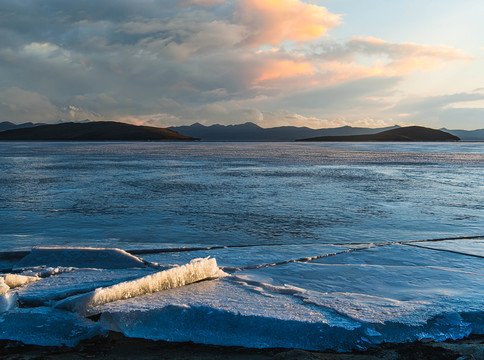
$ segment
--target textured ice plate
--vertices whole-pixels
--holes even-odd
[[[99,325],[87,319],[79,317],[75,314],[46,307],[28,309],[16,309],[0,314],[0,339],[4,339],[20,341],[27,344],[33,344],[45,346],[74,346],[81,340],[89,338],[104,332]]]
[[[230,346],[232,345],[254,347],[294,347],[310,349],[318,349],[324,347],[343,349],[348,341],[357,341],[360,334],[356,329],[360,327],[359,323],[330,311],[302,304],[298,299],[277,294],[268,297],[252,291],[252,289],[238,285],[227,279],[203,282],[142,297],[104,305],[96,309],[102,312],[101,325],[111,330],[123,332],[126,336],[169,341],[190,341]]]

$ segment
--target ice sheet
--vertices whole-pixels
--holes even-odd
[[[162,264],[175,264],[179,265],[187,262],[194,258],[212,256],[216,258],[218,265],[228,270],[247,267],[256,267],[265,264],[270,264],[287,261],[287,260],[305,258],[343,252],[350,248],[346,246],[321,244],[313,244],[309,245],[272,245],[230,247],[219,249],[212,249],[193,251],[186,251],[163,253],[157,253],[141,255],[142,258],[147,261]]]
[[[409,246],[415,243],[409,243],[409,245],[402,245],[398,244],[385,246],[372,246],[364,245],[361,251],[357,251],[316,260],[315,263],[328,264],[352,264],[389,266],[401,266],[410,268],[414,266],[422,267],[423,266],[453,269],[457,271],[468,271],[475,273],[484,274],[484,259],[480,259],[473,256],[436,251]],[[466,245],[467,241],[459,241],[465,247],[471,247],[472,245]],[[478,249],[479,246],[477,242],[475,251],[484,251]],[[434,242],[427,242],[424,244],[431,244]],[[484,248],[484,242],[480,246]]]
[[[215,258],[210,259],[194,259],[190,263],[152,274],[135,280],[124,282],[105,288],[99,288],[89,293],[75,296],[62,300],[55,305],[54,307],[82,313],[86,313],[90,308],[107,303],[119,300],[127,299],[182,286],[209,278],[226,275],[218,268]]]
[[[433,249],[455,252],[483,257],[484,259],[484,239],[479,239],[475,240],[452,240],[442,241],[420,242],[416,242],[412,244]]]
[[[24,306],[39,306],[47,304],[52,301],[62,299],[74,295],[88,292],[103,286],[108,286],[125,281],[136,279],[154,273],[155,269],[145,268],[143,269],[76,269],[46,278],[18,289],[20,303]]]
[[[15,265],[16,269],[42,265],[50,267],[56,267],[63,266],[67,267],[86,268],[113,269],[137,268],[146,266],[142,260],[120,249],[77,247],[36,247],[26,256]]]
[[[104,333],[99,325],[87,319],[79,317],[75,314],[47,307],[40,307],[31,309],[16,309],[6,312],[0,314],[0,339],[4,339],[21,341],[26,344],[33,344],[45,346],[75,346],[80,340],[89,338]]]
[[[475,333],[484,333],[484,265],[483,258],[405,245],[357,244],[344,246],[323,245],[238,247],[152,255],[147,257],[165,265],[188,260],[191,256],[210,253],[222,258],[232,275],[216,280],[196,282],[207,277],[214,278],[220,274],[216,259],[201,259],[162,272],[150,267],[115,269],[94,269],[65,267],[49,268],[44,266],[31,268],[22,274],[50,276],[13,289],[4,284],[7,293],[0,296],[0,310],[7,320],[0,320],[0,330],[11,335],[15,330],[4,330],[3,323],[18,317],[18,339],[25,342],[44,344],[46,340],[57,344],[64,340],[73,345],[77,340],[69,340],[69,326],[80,329],[81,337],[99,332],[76,317],[66,319],[66,324],[56,329],[54,323],[64,317],[66,309],[83,314],[101,314],[101,325],[107,329],[119,331],[128,336],[175,341],[192,341],[211,344],[259,347],[293,347],[316,350],[329,349],[341,350],[362,349],[385,341],[400,342],[429,338],[437,340],[456,339]],[[30,312],[37,327],[50,312],[56,316],[50,328],[30,331],[28,324],[22,324]],[[17,308],[17,299],[20,307],[58,305],[56,310]],[[24,277],[12,278],[11,285],[21,283]],[[1,284],[8,277],[5,273],[0,279]],[[66,336],[59,332],[66,329]],[[45,335],[52,331],[52,337]]]
[[[398,322],[412,326],[424,323],[431,317],[446,313],[459,312],[480,312],[484,307],[484,274],[482,274],[483,259],[468,257],[461,258],[454,255],[415,248],[393,245],[368,249],[321,259],[306,264],[296,263],[261,269],[238,272],[237,276],[248,281],[248,285],[272,291],[270,286],[280,286],[289,285],[302,289],[297,295],[306,302],[331,309],[359,321],[382,323],[389,321]]]
[[[233,345],[253,347],[293,347],[311,349],[320,349],[328,347],[336,349],[346,349],[348,344],[357,341],[361,335],[360,323],[339,315],[333,312],[303,304],[298,299],[278,294],[268,297],[234,283],[228,278],[189,285],[184,287],[142,297],[100,306],[96,309],[102,312],[101,324],[109,329],[122,332],[127,336],[170,341],[190,341],[222,345]]]
[[[402,342],[413,341],[425,338],[433,338],[437,340],[458,339],[480,331],[478,325],[483,319],[473,320],[474,314],[467,313],[463,314],[451,313],[444,316],[430,316],[423,324],[412,325],[395,322],[375,323],[354,320],[325,306],[316,306],[308,302],[302,302],[297,295],[298,289],[287,287],[281,287],[273,293],[245,285],[230,278],[220,280],[201,283],[129,300],[100,306],[96,309],[102,312],[101,325],[111,330],[121,332],[130,337],[138,337],[156,340],[177,341],[190,341],[228,346],[265,347],[291,347],[315,350],[331,349],[341,351],[349,351],[353,349],[364,349],[385,341]]]

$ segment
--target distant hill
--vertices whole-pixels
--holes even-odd
[[[347,136],[327,136],[296,140],[299,141],[460,141],[458,137],[443,131],[419,126],[411,126],[409,127],[404,127],[380,132],[376,134],[371,134]]]
[[[284,127],[263,128],[253,123],[249,122],[244,124],[232,125],[216,125],[206,126],[198,123],[188,126],[183,126],[169,127],[167,128],[193,137],[200,138],[204,141],[293,141],[297,139],[303,138],[320,136],[347,135],[372,134],[391,129],[398,128],[398,126],[377,129],[365,128],[361,128],[346,126],[337,128],[321,129],[313,129],[306,127],[282,126]]]
[[[5,122],[0,122],[0,132],[9,130],[25,128],[43,125],[47,125],[43,123],[33,123],[31,122],[19,124],[15,124],[11,122],[7,121],[3,121]]]
[[[470,130],[450,130],[443,128],[444,129],[439,129],[441,130],[449,133],[453,135],[457,136],[462,140],[470,141],[475,140],[480,141],[484,141],[484,129]]]
[[[117,122],[101,121],[103,122],[71,123],[64,123],[31,127],[11,130],[0,132],[0,140],[64,140],[87,141],[138,141],[161,140],[167,140],[174,141],[179,140],[186,141],[199,140],[192,137],[180,134],[169,129],[145,126],[138,126]]]

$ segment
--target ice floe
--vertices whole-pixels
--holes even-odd
[[[120,283],[104,288],[99,288],[89,293],[75,296],[62,300],[55,305],[55,307],[81,313],[85,313],[90,308],[103,304],[119,300],[127,299],[164,290],[175,288],[212,277],[223,276],[223,272],[219,270],[215,259],[194,259],[190,263],[159,272],[134,280]]]

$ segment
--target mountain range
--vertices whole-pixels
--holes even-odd
[[[374,134],[389,130],[401,128],[395,125],[395,126],[380,128],[366,128],[345,126],[336,128],[313,129],[306,127],[301,127],[287,126],[268,128],[263,128],[253,123],[249,122],[244,124],[232,125],[216,125],[206,126],[198,123],[188,126],[176,126],[167,128],[193,137],[200,138],[204,141],[292,141],[309,138],[325,136],[344,136],[365,135]],[[463,130],[454,130],[440,129],[458,137],[463,140],[484,140],[484,129],[471,131]]]
[[[167,127],[169,129],[191,136],[200,138],[204,141],[275,141],[294,141],[297,139],[320,136],[358,135],[363,134],[371,134],[390,129],[396,128],[396,126],[378,129],[361,128],[346,126],[338,128],[320,129],[313,129],[306,127],[301,127],[287,126],[268,128],[263,128],[251,122],[235,125],[216,125],[206,126],[198,123],[188,126]]]
[[[249,122],[248,123],[233,125],[214,125],[206,126],[198,123],[188,126],[174,126],[166,128],[191,137],[206,141],[294,141],[298,139],[302,139],[325,136],[346,136],[376,134],[380,132],[399,128],[399,126],[386,127],[382,128],[366,128],[345,126],[336,128],[313,129],[306,127],[287,126],[268,128],[263,128],[253,123]],[[463,140],[470,141],[475,140],[480,141],[484,141],[484,129],[472,130],[451,130],[443,128],[442,130],[458,137]],[[39,123],[26,123],[17,125],[10,122],[0,122],[0,135],[2,131],[46,125]],[[87,119],[80,123],[88,123]]]

